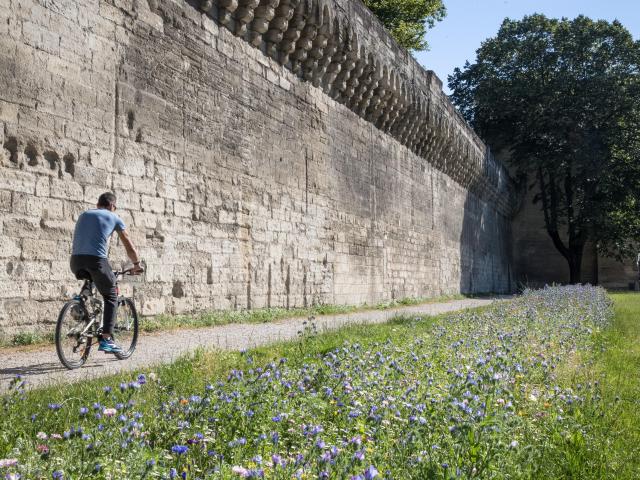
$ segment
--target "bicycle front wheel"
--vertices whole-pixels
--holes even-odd
[[[86,361],[91,347],[92,339],[91,332],[85,331],[89,324],[89,316],[82,302],[78,300],[71,300],[64,305],[59,315],[56,326],[55,337],[55,341],[57,354],[62,364],[69,369],[75,369],[81,367]]]
[[[136,309],[133,300],[129,298],[123,298],[119,300],[116,319],[113,330],[113,336],[115,340],[121,348],[123,352],[114,354],[119,359],[127,359],[132,355],[136,347],[138,336],[138,318]]]

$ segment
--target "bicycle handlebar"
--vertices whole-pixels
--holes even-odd
[[[125,270],[115,271],[113,272],[116,277],[120,276],[131,275],[139,275],[143,272],[136,273],[132,273],[133,271],[133,267]]]

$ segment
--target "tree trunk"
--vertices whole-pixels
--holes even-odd
[[[581,275],[582,263],[584,244],[575,246],[569,249],[568,261],[570,273],[570,277],[569,284],[577,284],[581,283]]]

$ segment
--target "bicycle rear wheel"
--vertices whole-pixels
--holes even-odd
[[[81,367],[86,361],[91,347],[92,339],[91,332],[87,332],[83,333],[89,322],[89,316],[82,302],[78,300],[71,300],[64,305],[59,315],[56,326],[55,337],[55,341],[57,354],[62,364],[69,369],[75,369]]]
[[[113,330],[113,336],[115,340],[122,349],[122,353],[116,353],[115,356],[119,359],[127,359],[132,355],[136,347],[138,336],[138,318],[136,309],[133,300],[129,298],[123,298],[119,300],[116,319]]]

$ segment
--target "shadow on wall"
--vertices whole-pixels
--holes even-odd
[[[466,194],[460,239],[460,292],[464,294],[493,293],[513,293],[516,287],[514,280],[512,246],[511,217],[504,212],[510,211],[509,207],[498,207],[484,200],[478,194],[487,180],[497,183],[498,191],[502,192],[510,180],[506,170],[491,168],[495,162],[487,150],[482,167],[484,171],[482,175],[476,175],[466,187]],[[509,196],[506,192],[503,200],[508,201]],[[503,199],[496,199],[497,204]]]

